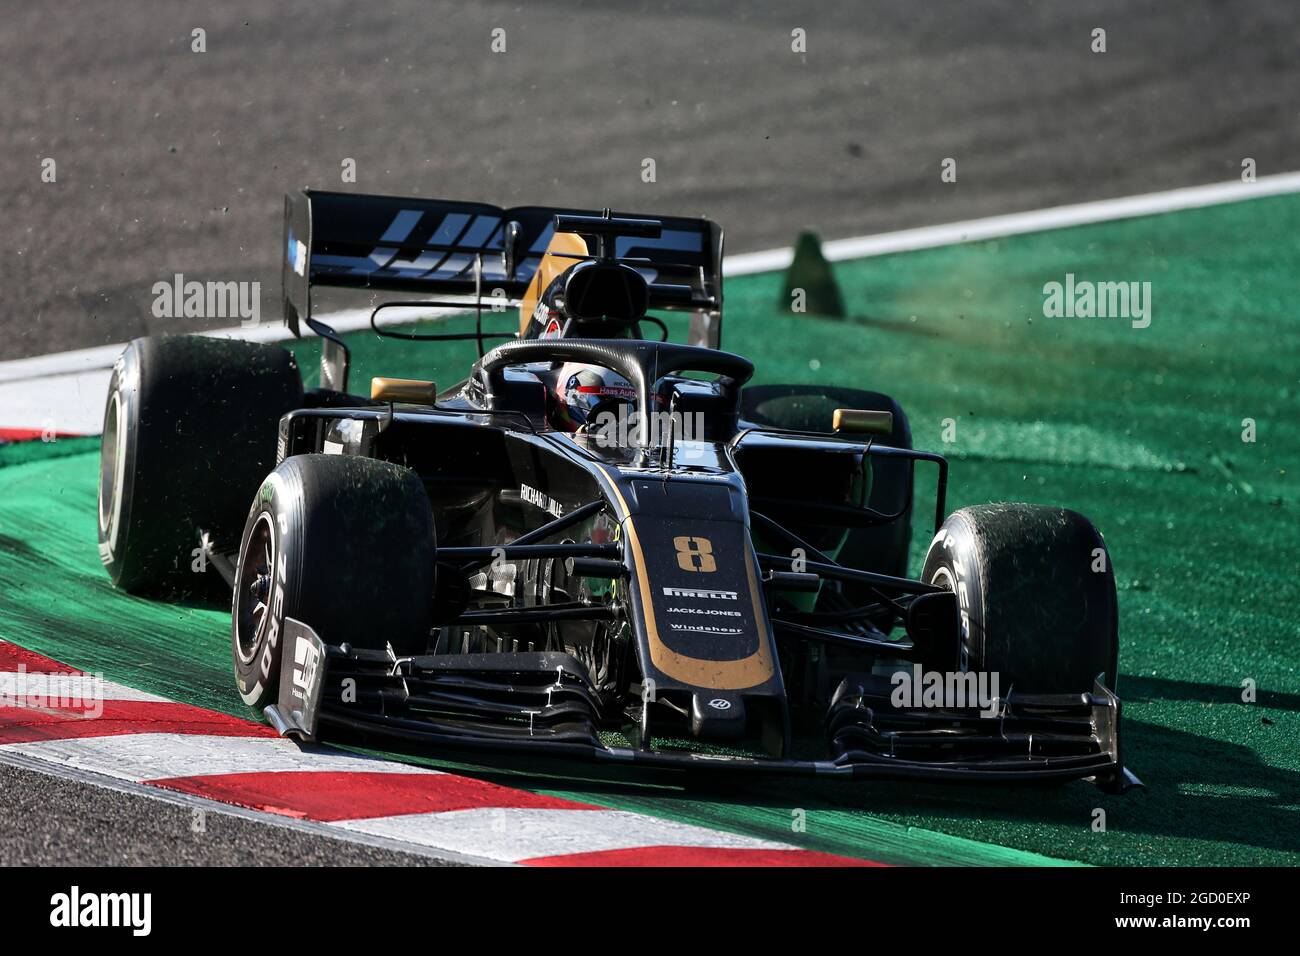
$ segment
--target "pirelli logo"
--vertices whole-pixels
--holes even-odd
[[[667,587],[663,587],[662,591],[664,595],[669,597],[692,598],[707,600],[724,600],[735,601],[739,599],[736,591]]]

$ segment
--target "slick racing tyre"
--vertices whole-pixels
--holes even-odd
[[[742,392],[742,419],[757,424],[806,431],[829,432],[834,408],[849,408],[892,412],[893,433],[874,439],[879,444],[911,450],[912,440],[908,419],[897,401],[885,394],[857,389],[810,385],[769,385],[744,388]],[[840,548],[837,559],[848,567],[896,576],[906,576],[911,539],[913,480],[911,461],[873,459],[869,507],[884,514],[903,513],[898,520],[883,526],[851,529]],[[864,594],[859,604],[872,599]]]
[[[216,545],[233,552],[246,514],[248,499],[275,461],[280,416],[302,404],[303,388],[293,354],[279,347],[198,336],[140,338],[130,342],[115,364],[109,384],[101,443],[98,522],[99,554],[114,584],[128,591],[210,592],[216,575],[195,573],[200,530],[209,531]]]
[[[240,547],[232,609],[232,651],[238,688],[246,703],[259,709],[276,700],[280,666],[280,639],[287,616],[311,627],[325,643],[380,650],[389,645],[400,656],[425,652],[432,624],[435,575],[435,534],[431,504],[416,472],[392,463],[353,456],[309,454],[287,458],[263,482],[247,518]]]
[[[1112,691],[1117,684],[1118,614],[1113,570],[1101,536],[1085,517],[1067,509],[1027,504],[989,504],[960,509],[949,516],[929,547],[921,579],[957,592],[962,619],[962,659],[956,669],[998,673],[1000,693],[1005,696],[1012,688],[1028,694],[1088,692],[1098,674]]]

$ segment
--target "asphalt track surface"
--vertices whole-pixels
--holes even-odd
[[[52,0],[8,9],[0,43],[5,96],[0,97],[0,207],[5,210],[0,276],[0,360],[195,329],[195,320],[153,319],[151,287],[177,273],[196,280],[261,280],[263,320],[276,317],[282,194],[302,186],[710,216],[725,224],[730,252],[786,246],[803,225],[835,238],[1237,178],[1243,157],[1253,157],[1261,174],[1300,168],[1300,135],[1294,43],[1300,10],[1291,0],[1143,2],[866,2],[816,3],[531,3],[174,2]],[[942,159],[957,160],[957,183],[940,182]],[[344,158],[357,160],[357,184],[340,182]],[[207,53],[191,53],[191,30],[205,28]],[[1089,50],[1095,27],[1107,30],[1104,55]],[[55,159],[57,182],[41,182],[41,161]],[[790,51],[795,28],[806,30],[807,53]],[[490,52],[491,32],[505,30],[506,52]],[[656,160],[656,182],[641,181],[645,158]]]
[[[827,4],[810,11],[721,2],[694,9],[667,4],[395,4],[381,10],[345,3],[224,4],[98,3],[92,7],[58,2],[9,10],[0,43],[4,75],[0,188],[7,220],[0,269],[0,359],[199,328],[149,316],[152,284],[180,271],[190,278],[262,280],[264,314],[273,316],[278,270],[281,193],[298,185],[521,202],[547,202],[709,215],[725,223],[733,253],[786,244],[803,225],[832,238],[1235,178],[1243,157],[1254,157],[1261,174],[1300,168],[1293,41],[1300,12],[1291,3],[1143,3]],[[370,851],[238,820],[250,833],[187,844],[160,836],[169,825],[158,802],[5,769],[0,794],[0,862],[247,862],[250,845],[261,862],[379,860]],[[949,155],[958,161],[958,183],[940,183],[938,164]],[[358,160],[356,186],[338,183],[342,157]],[[809,31],[806,57],[789,52],[793,27]],[[58,182],[40,183],[40,160],[49,155],[58,163]],[[1093,27],[1107,28],[1108,53],[1088,52]],[[190,53],[190,30],[206,27],[208,53]],[[508,30],[504,55],[487,48],[494,27]],[[656,159],[657,182],[641,182],[643,158]]]
[[[199,818],[191,807],[86,784],[0,763],[0,792],[4,792],[4,813],[0,821],[0,863],[11,866],[75,866],[98,865],[133,866],[215,865],[318,866],[357,865],[428,865],[437,861],[432,858],[318,836],[247,819],[228,813],[208,812]]]

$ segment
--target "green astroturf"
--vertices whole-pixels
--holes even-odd
[[[1281,197],[1154,217],[836,264],[850,320],[821,320],[780,310],[780,275],[730,279],[723,344],[754,359],[761,382],[821,382],[890,391],[908,409],[917,446],[943,451],[952,462],[949,508],[996,499],[1062,504],[1088,514],[1106,537],[1121,593],[1120,697],[1124,698],[1126,759],[1148,788],[1117,798],[1085,784],[1024,788],[783,780],[712,783],[659,775],[627,779],[577,766],[561,777],[548,765],[504,761],[476,770],[496,780],[583,800],[762,835],[820,849],[898,862],[1158,864],[1300,864],[1300,596],[1295,478],[1299,455],[1300,324],[1295,313],[1300,245],[1300,197]],[[0,448],[0,636],[124,682],[233,713],[248,714],[234,693],[228,655],[228,616],[219,610],[150,603],[113,592],[98,565],[94,539],[95,439]],[[1071,272],[1080,280],[1151,282],[1152,324],[1137,330],[1125,319],[1044,319],[1042,286]],[[353,336],[357,384],[379,374],[456,380],[474,354],[473,343],[423,344],[376,342],[369,334]],[[916,572],[929,537],[930,482],[920,471],[913,563]],[[299,346],[303,368],[314,369],[315,343]],[[1256,421],[1256,442],[1241,441],[1245,418]],[[1247,679],[1257,688],[1255,703],[1241,701]],[[1096,809],[1105,810],[1105,833],[1093,829]]]

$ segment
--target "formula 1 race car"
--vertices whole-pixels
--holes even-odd
[[[105,414],[99,504],[100,555],[114,583],[132,592],[195,591],[219,577],[232,592],[232,656],[239,693],[283,733],[303,740],[361,733],[423,746],[543,753],[640,765],[952,780],[1091,780],[1115,792],[1137,783],[1121,762],[1115,583],[1103,540],[1087,519],[1067,509],[1000,503],[946,512],[947,462],[913,447],[904,411],[886,395],[842,387],[751,385],[752,363],[721,349],[721,228],[707,220],[304,191],[285,198],[284,316],[295,336],[306,326],[322,338],[320,387],[305,391],[293,353],[278,346],[198,336],[139,339],[129,345],[114,368]],[[431,381],[374,377],[367,397],[348,392],[349,345],[311,311],[315,286],[420,293],[373,308],[373,332],[404,341],[476,340],[479,356],[464,381],[440,392]],[[919,579],[907,577],[916,463],[937,471],[935,533]],[[382,309],[472,312],[473,332],[378,323]],[[519,331],[485,331],[483,321],[510,305],[519,308]],[[667,341],[671,311],[690,312],[688,345]]]

